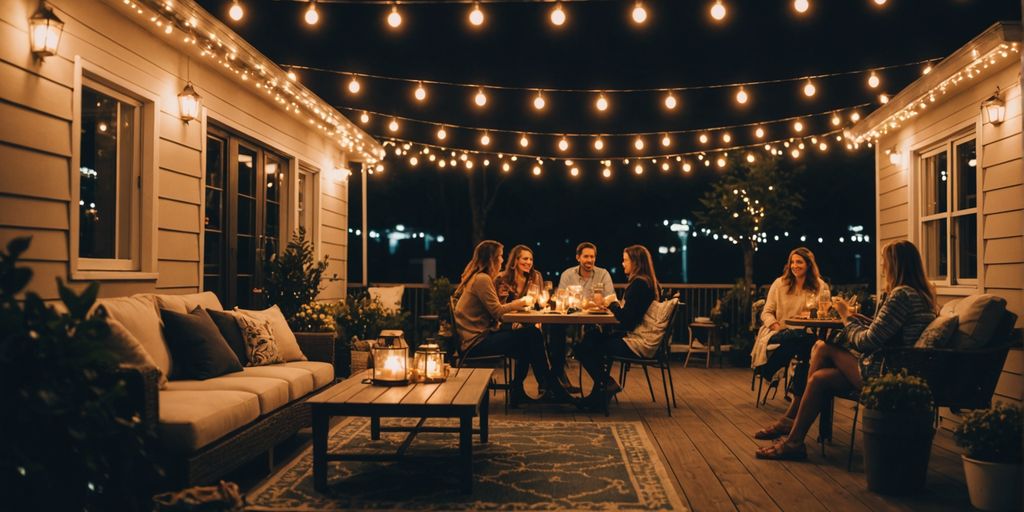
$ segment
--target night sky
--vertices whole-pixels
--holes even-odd
[[[384,21],[391,7],[377,2],[319,3],[320,23],[312,29],[301,20],[308,4],[294,1],[241,0],[247,14],[239,23],[227,17],[231,0],[200,0],[201,4],[278,64],[415,79],[523,87],[597,89],[701,86],[778,79],[868,69],[945,57],[995,22],[1022,18],[1018,0],[890,0],[880,9],[872,0],[812,1],[809,13],[797,16],[789,0],[724,0],[730,12],[724,22],[714,22],[707,13],[712,1],[644,1],[650,17],[641,28],[629,20],[633,1],[566,2],[567,23],[556,31],[547,19],[552,5],[529,2],[485,3],[486,24],[474,29],[466,20],[470,4],[403,1],[401,29],[393,31]],[[735,88],[694,90],[675,93],[681,105],[671,113],[662,106],[664,92],[608,95],[612,107],[600,114],[593,108],[594,94],[545,92],[548,107],[541,114],[530,108],[533,92],[489,91],[486,109],[472,105],[473,89],[429,85],[427,102],[413,101],[411,84],[363,78],[358,96],[346,92],[347,76],[299,69],[299,80],[358,124],[358,116],[344,107],[422,120],[486,128],[566,133],[616,133],[690,130],[828,112],[864,103],[861,116],[876,108],[878,92],[896,93],[921,74],[924,64],[879,72],[881,87],[869,89],[866,73],[815,80],[818,92],[812,99],[801,95],[802,82],[746,87],[752,101],[740,108],[733,99]],[[616,159],[612,180],[601,179],[599,162],[581,162],[581,177],[571,178],[562,162],[547,162],[542,177],[530,175],[531,164],[522,161],[504,178],[492,163],[487,180],[502,183],[485,233],[510,247],[521,242],[535,247],[538,269],[554,274],[573,263],[573,247],[582,239],[597,243],[599,266],[618,267],[622,248],[635,242],[657,249],[679,244],[662,220],[692,218],[698,199],[717,172],[701,166],[684,175],[677,165],[667,174],[649,163],[642,177]],[[805,233],[823,271],[834,283],[869,281],[874,272],[873,244],[838,244],[850,225],[863,225],[874,242],[874,204],[873,149],[848,152],[833,142],[828,152],[785,162],[805,169],[793,184],[807,199],[789,238],[763,245],[755,259],[757,281],[764,283],[780,273],[787,251],[801,244],[795,236]],[[437,258],[440,273],[456,279],[472,249],[466,171],[423,166],[410,168],[404,159],[388,159],[385,173],[369,176],[369,225],[379,232],[403,223],[409,230],[445,235],[445,243],[433,245],[427,256]],[[697,239],[690,242],[690,282],[731,282],[743,273],[740,249],[726,242]],[[382,243],[371,243],[371,281],[419,281],[407,260],[425,256],[421,241],[405,241],[393,257]],[[597,156],[587,139],[577,139],[564,155],[555,149],[556,137],[532,136],[530,153],[576,158]],[[436,144],[435,127],[403,122],[399,138]],[[679,256],[654,254],[662,281],[679,282]],[[478,150],[477,133],[449,128],[445,145]],[[606,138],[605,155],[633,155],[632,138]],[[492,133],[492,151],[517,151],[517,135]],[[696,134],[675,135],[671,152],[701,150]],[[388,117],[374,116],[364,128],[373,135],[387,135]],[[359,225],[358,178],[352,179],[350,225]],[[351,235],[350,279],[359,280],[358,240]],[[807,135],[829,131],[828,116],[805,121]],[[733,145],[753,143],[752,128],[732,129]],[[770,127],[768,139],[793,135],[781,126]],[[647,146],[659,150],[656,137],[647,137]],[[861,253],[859,277],[854,256]]]

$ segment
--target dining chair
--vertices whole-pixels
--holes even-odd
[[[673,407],[677,406],[675,397],[670,364],[671,347],[670,346],[673,329],[672,321],[675,317],[675,312],[679,305],[678,299],[672,298],[672,313],[661,337],[656,353],[650,358],[615,356],[611,358],[611,364],[619,362],[619,381],[624,390],[626,383],[626,379],[629,369],[634,365],[642,367],[645,375],[652,401],[657,402],[648,370],[648,366],[658,368],[661,372],[663,388],[665,395],[667,414],[671,416]]]
[[[457,369],[464,368],[491,368],[496,369],[500,367],[504,382],[498,383],[493,375],[488,386],[495,395],[499,389],[504,392],[504,409],[507,414],[514,361],[510,356],[500,354],[494,355],[472,356],[472,349],[463,353],[461,340],[455,320],[455,314],[456,300],[454,296],[449,298],[451,320],[455,349],[455,364]]]

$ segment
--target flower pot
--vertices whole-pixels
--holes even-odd
[[[1017,511],[1022,509],[1021,483],[1022,479],[1022,464],[997,463],[981,461],[962,455],[965,477],[972,506],[983,511]]]
[[[869,490],[883,494],[905,494],[920,491],[925,485],[932,441],[934,433],[932,412],[917,413],[891,412],[865,409],[861,426],[864,450],[864,462]]]

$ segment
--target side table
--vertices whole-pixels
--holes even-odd
[[[718,357],[719,367],[722,368],[722,359],[719,332],[720,327],[717,323],[703,322],[693,322],[689,325],[691,330],[707,330],[706,342],[702,342],[703,348],[694,348],[693,343],[695,336],[691,336],[690,344],[686,359],[684,362],[684,368],[687,366],[694,352],[704,353],[706,357],[706,368],[710,368],[712,356],[712,349]]]

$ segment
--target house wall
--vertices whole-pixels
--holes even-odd
[[[876,209],[878,249],[891,241],[906,239],[920,243],[920,179],[914,150],[944,140],[963,129],[972,127],[976,130],[979,166],[979,281],[976,287],[938,287],[940,304],[973,293],[991,293],[1005,298],[1009,309],[1018,315],[1017,328],[1024,326],[1024,173],[1021,100],[1021,63],[1015,59],[1006,59],[999,70],[989,70],[969,86],[961,86],[898,130],[883,136],[875,146],[877,195]],[[995,401],[1021,403],[1024,386],[1024,351],[1011,349],[995,393]],[[1007,109],[1005,122],[998,126],[983,122],[979,104],[994,93],[997,85],[1003,93]],[[894,147],[901,151],[901,163],[893,165],[884,150]],[[946,426],[959,421],[957,415],[943,411]]]
[[[36,273],[30,288],[49,301],[58,297],[54,278],[73,278],[70,267],[71,215],[78,215],[72,201],[74,122],[73,100],[77,57],[123,84],[158,98],[155,119],[157,137],[153,194],[155,202],[155,275],[124,279],[101,274],[101,296],[117,296],[141,292],[184,293],[199,292],[202,286],[205,138],[207,122],[214,121],[279,152],[291,160],[290,190],[294,191],[299,164],[319,171],[319,198],[314,204],[319,225],[318,250],[329,257],[330,264],[322,299],[336,299],[344,296],[347,253],[347,184],[334,169],[348,162],[336,143],[237,80],[235,75],[218,67],[210,67],[189,47],[181,45],[181,33],[171,36],[153,33],[127,16],[131,11],[97,0],[56,0],[48,2],[65,23],[59,54],[39,62],[29,51],[28,20],[38,5],[35,0],[0,1],[0,120],[0,214],[0,244],[16,236],[32,235],[33,241],[24,263]],[[203,97],[203,120],[183,123],[178,116],[177,96],[189,76]],[[288,203],[290,226],[295,225],[295,201]],[[73,286],[85,286],[80,279]]]

